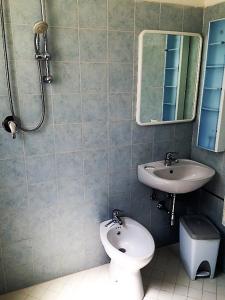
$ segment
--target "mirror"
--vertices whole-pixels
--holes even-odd
[[[138,124],[143,126],[148,125],[154,125],[168,123],[186,122],[194,120],[196,112],[196,108],[198,87],[200,66],[202,43],[202,37],[198,34],[163,31],[143,30],[139,36],[138,67],[137,100],[136,115],[136,120]]]

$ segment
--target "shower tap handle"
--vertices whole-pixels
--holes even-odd
[[[17,117],[13,116],[10,116],[6,117],[2,123],[3,128],[8,132],[12,134],[13,139],[17,138],[16,137],[17,129],[20,128],[20,121]]]
[[[12,138],[15,139],[16,138],[17,126],[15,122],[13,121],[9,121],[8,124],[9,127],[12,135]]]

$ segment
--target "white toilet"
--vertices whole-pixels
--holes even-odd
[[[109,226],[106,227],[110,220],[102,222],[100,225],[100,237],[106,252],[111,259],[109,270],[110,270],[110,276],[115,285],[119,290],[120,299],[139,300],[143,299],[144,293],[140,269],[147,265],[153,257],[155,249],[155,244],[152,236],[146,228],[131,218],[123,217],[122,220],[122,225],[113,223]]]

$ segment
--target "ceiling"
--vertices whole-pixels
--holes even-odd
[[[168,3],[172,3],[176,4],[192,6],[199,7],[205,7],[217,4],[218,3],[225,2],[225,0],[135,0],[138,2],[155,2]]]

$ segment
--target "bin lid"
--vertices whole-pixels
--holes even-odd
[[[218,230],[216,228],[206,217],[199,215],[189,215],[182,217],[180,221],[183,225],[191,237],[191,238],[199,240],[205,240],[220,239],[220,234]]]

